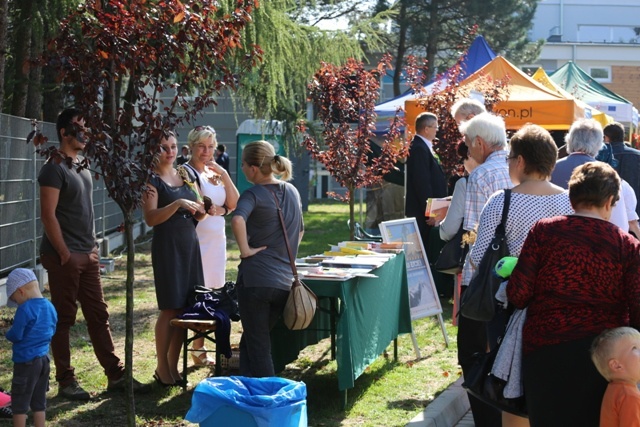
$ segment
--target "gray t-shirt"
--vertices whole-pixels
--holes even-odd
[[[242,259],[238,268],[238,281],[243,283],[247,287],[271,287],[286,290],[290,289],[293,277],[288,254],[276,205],[272,192],[276,193],[283,214],[289,241],[294,258],[297,257],[299,234],[303,229],[303,221],[300,196],[296,188],[287,182],[278,184],[256,185],[244,191],[241,196],[234,212],[234,216],[240,216],[245,219],[249,246],[255,248],[267,245],[266,249],[249,258]]]
[[[59,164],[50,159],[44,165],[39,173],[38,180],[40,187],[52,187],[60,190],[59,199],[56,209],[55,214],[61,228],[63,238],[70,252],[75,253],[91,253],[96,246],[94,223],[94,216],[92,200],[92,192],[93,188],[91,174],[86,168],[79,173],[75,167],[70,168],[63,162]],[[45,232],[43,236],[40,249],[42,253],[56,253]]]

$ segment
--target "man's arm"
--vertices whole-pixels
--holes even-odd
[[[56,208],[59,200],[60,190],[54,187],[40,186],[41,219],[48,239],[60,257],[61,265],[66,264],[70,257],[70,252],[64,240],[60,225],[55,214]]]

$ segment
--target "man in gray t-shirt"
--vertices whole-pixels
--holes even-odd
[[[107,390],[124,390],[124,366],[115,353],[109,325],[109,316],[100,281],[99,256],[95,238],[92,199],[92,178],[88,170],[78,171],[77,167],[68,165],[66,159],[72,159],[71,165],[78,164],[78,158],[86,143],[84,122],[79,111],[74,109],[66,109],[58,117],[57,128],[60,145],[58,152],[46,161],[39,174],[41,217],[44,228],[40,256],[42,265],[47,269],[52,302],[58,314],[58,323],[51,344],[60,396],[75,400],[89,400],[90,396],[78,383],[71,361],[69,331],[76,321],[77,301],[81,305],[94,351],[108,378]],[[134,380],[134,389],[141,390],[142,385]]]

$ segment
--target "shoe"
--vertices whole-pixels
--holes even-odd
[[[1,407],[0,408],[0,418],[9,419],[13,418],[13,413],[10,405],[7,406]]]
[[[175,382],[171,383],[164,383],[160,378],[156,370],[153,375],[153,379],[154,379],[156,383],[162,387],[167,388],[171,387],[182,386]]]
[[[191,354],[194,364],[198,366],[211,366],[215,365],[215,360],[209,356],[209,351],[208,353],[205,347],[201,347],[200,349],[191,349]]]
[[[117,380],[108,380],[107,390],[108,392],[119,391],[125,391],[126,386],[125,374]],[[138,381],[133,377],[133,391],[139,393],[145,393],[149,391],[149,387],[147,384],[143,384]]]
[[[72,400],[78,400],[85,401],[90,400],[91,397],[89,393],[82,388],[77,382],[78,381],[74,381],[65,387],[59,387],[58,396],[66,398]]]

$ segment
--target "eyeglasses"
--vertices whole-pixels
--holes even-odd
[[[437,131],[439,128],[439,126],[435,125],[437,126],[427,126],[427,127],[436,129]]]
[[[509,161],[509,160],[514,159],[518,158],[516,157],[518,156],[513,156],[507,155],[506,157],[505,155],[505,160],[508,165]]]

